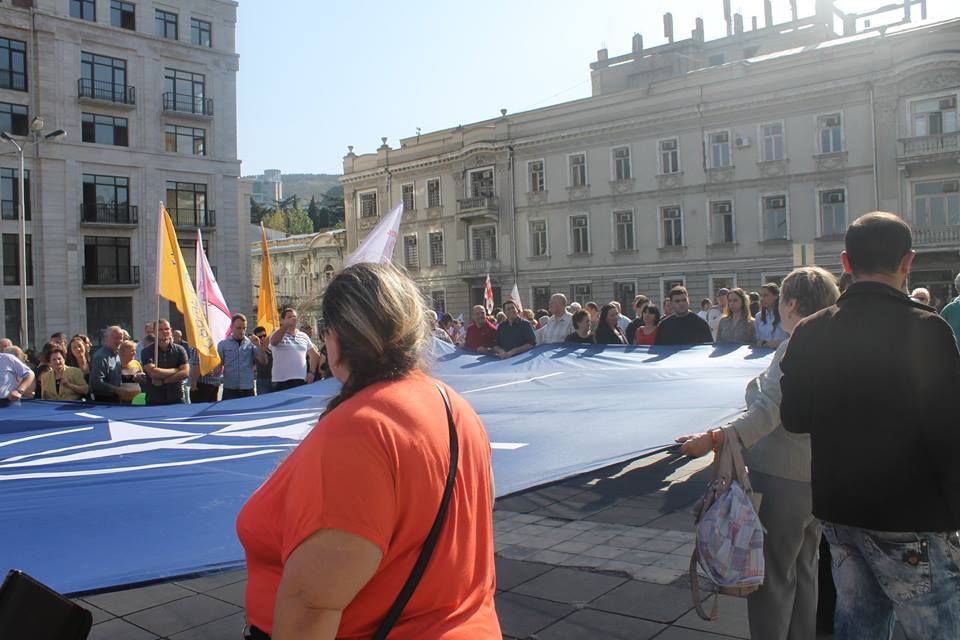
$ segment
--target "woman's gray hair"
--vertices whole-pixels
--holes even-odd
[[[802,267],[793,270],[781,283],[780,291],[781,299],[785,301],[798,300],[797,311],[803,318],[835,304],[840,295],[835,276],[821,267]]]

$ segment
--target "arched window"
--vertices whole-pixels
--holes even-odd
[[[323,274],[324,278],[324,285],[329,284],[332,280],[334,276],[335,271],[333,266],[328,264],[324,268]]]

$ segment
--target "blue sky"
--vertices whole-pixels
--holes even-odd
[[[383,135],[393,147],[420,127],[424,133],[497,116],[502,107],[512,113],[590,95],[589,63],[596,59],[596,51],[606,45],[612,57],[629,51],[633,33],[642,33],[646,47],[664,43],[662,14],[671,10],[677,39],[687,37],[697,17],[704,18],[707,39],[724,36],[722,0],[488,0],[482,4],[451,0],[349,0],[341,3],[316,0],[240,0],[237,34],[240,69],[238,80],[238,138],[244,176],[275,167],[286,173],[340,173],[348,144],[359,154],[376,150]],[[733,11],[742,11],[747,28],[754,14],[763,25],[763,0],[732,0]],[[952,0],[928,0],[928,18],[960,15]],[[838,0],[838,7],[853,11],[888,4],[890,0]],[[789,0],[773,0],[774,21],[790,20]],[[800,16],[813,14],[815,0],[798,0]],[[919,6],[913,8],[915,20],[919,19]]]

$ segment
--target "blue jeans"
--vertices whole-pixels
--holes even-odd
[[[891,638],[895,621],[899,621],[907,637],[911,640],[942,638],[960,638],[960,541],[957,532],[883,532],[823,522],[823,531],[831,547],[833,576],[837,591],[837,603],[834,636],[836,640],[881,640]]]

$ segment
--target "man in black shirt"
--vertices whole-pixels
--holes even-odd
[[[183,381],[189,377],[189,360],[187,352],[184,347],[173,342],[173,336],[169,322],[165,319],[161,319],[158,324],[158,333],[159,355],[155,358],[155,347],[144,350],[142,366],[149,379],[148,383],[144,385],[147,405],[183,404],[184,400]]]
[[[655,345],[677,345],[710,344],[714,341],[708,324],[696,314],[690,312],[689,295],[687,289],[682,286],[677,286],[670,290],[669,299],[671,301],[673,313],[661,321],[658,327],[655,341]]]
[[[496,336],[496,343],[493,349],[494,354],[502,360],[524,352],[534,347],[536,343],[536,337],[532,326],[529,321],[519,316],[518,306],[511,300],[506,300],[503,305],[503,311],[507,319],[498,326]]]
[[[894,214],[875,212],[859,217],[847,230],[841,262],[854,279],[836,305],[809,316],[795,328],[782,361],[780,416],[787,432],[811,434],[813,513],[823,521],[825,535],[830,544],[837,595],[835,637],[890,639],[896,617],[909,638],[960,638],[960,443],[960,418],[955,401],[960,393],[960,354],[949,327],[931,308],[909,299],[903,289],[915,256],[910,227]]]

